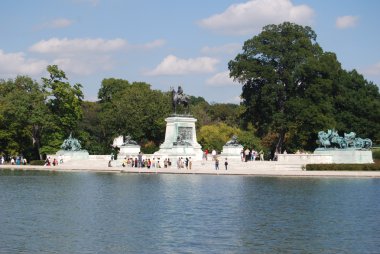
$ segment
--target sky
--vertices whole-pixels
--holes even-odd
[[[150,84],[152,89],[167,91],[172,87],[182,86],[185,94],[204,97],[209,103],[240,103],[241,85],[229,78],[228,62],[234,59],[241,49],[245,41],[260,33],[264,25],[277,24],[287,21],[310,27],[317,33],[317,41],[323,50],[336,53],[338,60],[346,70],[356,70],[368,80],[380,86],[380,35],[379,31],[380,19],[380,1],[374,0],[222,0],[193,0],[189,1],[169,0],[1,0],[0,4],[0,79],[14,79],[19,75],[26,75],[41,83],[41,77],[49,77],[45,67],[55,64],[66,73],[70,84],[82,83],[85,100],[95,101],[103,78],[119,78],[134,82],[145,82]]]

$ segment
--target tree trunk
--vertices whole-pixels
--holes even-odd
[[[282,153],[283,143],[284,145],[285,134],[285,130],[281,130],[279,133],[279,137],[278,142],[277,141],[275,152],[276,150],[277,154],[281,154]]]
[[[38,158],[38,159],[42,160],[42,156],[39,152],[40,146],[40,126],[34,124],[32,134],[33,146],[33,150],[34,150],[33,154],[34,158]]]

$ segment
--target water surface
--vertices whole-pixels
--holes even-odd
[[[239,176],[142,174],[68,173],[16,171],[0,170],[0,253],[380,253],[380,179],[364,178],[290,178]]]

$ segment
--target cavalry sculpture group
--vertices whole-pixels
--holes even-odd
[[[61,144],[61,149],[68,151],[79,151],[81,150],[81,146],[79,140],[72,137],[72,133],[71,132],[69,138],[65,139],[62,145]]]
[[[331,147],[335,147],[343,149],[349,148],[360,149],[369,149],[372,147],[372,143],[371,139],[365,138],[367,139],[363,139],[359,137],[356,137],[356,133],[354,132],[346,133],[345,132],[343,137],[339,136],[338,132],[334,130],[329,129],[327,132],[323,131],[318,132],[319,144],[325,148]]]

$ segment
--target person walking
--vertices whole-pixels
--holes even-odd
[[[227,170],[228,164],[227,158],[225,158],[225,164],[224,162],[225,168],[225,170]]]

